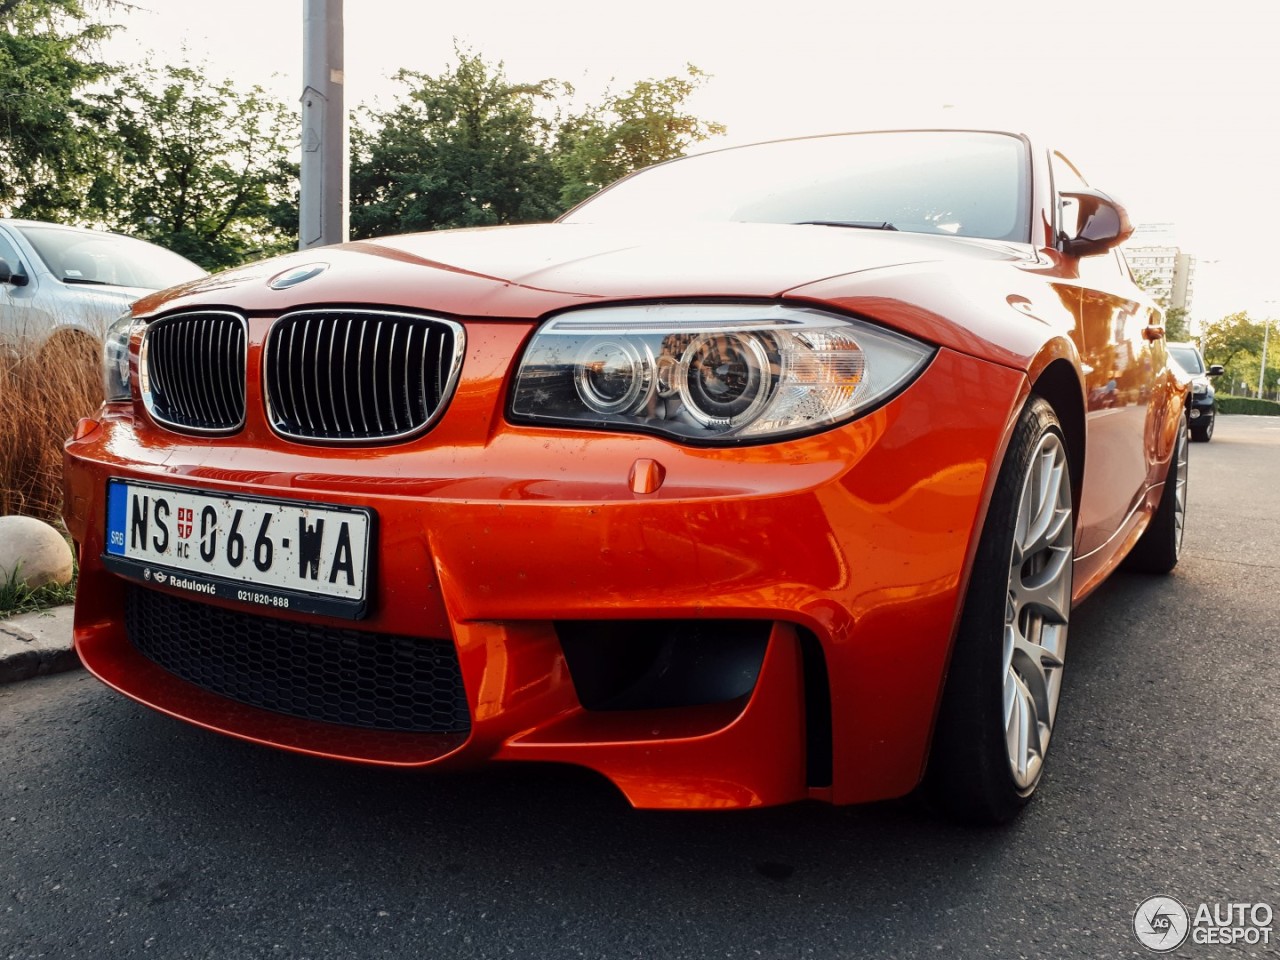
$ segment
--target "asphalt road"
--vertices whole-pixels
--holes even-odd
[[[686,814],[632,812],[606,782],[572,769],[522,767],[442,776],[373,771],[286,755],[215,737],[135,706],[79,672],[0,687],[0,958],[368,958],[1056,957],[1148,957],[1131,932],[1134,909],[1150,895],[1169,894],[1188,904],[1266,901],[1280,913],[1280,658],[1275,624],[1280,589],[1280,420],[1223,417],[1212,444],[1193,444],[1189,523],[1183,562],[1170,579],[1122,574],[1089,599],[1073,620],[1063,712],[1043,792],[1014,826],[978,832],[941,823],[914,800],[844,810],[811,804],[748,813]],[[1177,957],[1275,956],[1272,946],[1182,945]]]

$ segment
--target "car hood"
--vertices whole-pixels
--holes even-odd
[[[362,241],[299,253],[219,274],[142,301],[139,311],[154,312],[197,305],[228,304],[250,311],[276,312],[307,304],[334,302],[414,306],[463,316],[530,318],[574,304],[605,300],[698,297],[773,297],[819,280],[891,266],[937,261],[1012,260],[1026,256],[1012,245],[958,238],[833,227],[737,223],[631,228],[578,224],[553,224],[446,231]],[[289,286],[287,281],[300,267],[318,267],[313,276]]]
[[[84,303],[122,310],[140,298],[156,292],[151,288],[114,285],[101,286],[84,284],[61,284],[66,289],[61,298],[69,300],[73,299]]]

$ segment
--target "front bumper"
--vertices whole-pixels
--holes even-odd
[[[1202,422],[1214,416],[1216,411],[1215,396],[1211,394],[1190,394],[1188,402],[1189,419],[1193,422]]]
[[[500,421],[501,364],[521,332],[498,323],[470,334],[471,350],[454,403],[431,434],[395,448],[337,451],[282,442],[251,422],[237,438],[199,439],[163,431],[136,406],[107,407],[97,428],[66,446],[66,522],[81,551],[75,634],[80,655],[92,673],[135,700],[209,729],[295,751],[371,763],[416,766],[522,759],[580,764],[610,777],[634,805],[645,807],[744,807],[815,797],[844,803],[908,793],[921,777],[967,573],[993,475],[1026,385],[1022,374],[944,350],[904,395],[846,427],[786,443],[727,450],[686,449],[656,438],[513,427]],[[284,612],[266,614],[279,619],[450,643],[455,647],[471,722],[465,734],[401,733],[327,724],[246,705],[179,679],[141,654],[126,634],[124,582],[102,564],[107,479],[111,478],[374,508],[378,518],[375,584],[367,618],[354,623]],[[763,620],[769,640],[750,692],[725,702],[637,709],[586,709],[575,686],[557,623],[667,620]],[[664,479],[652,493],[634,492],[637,466]],[[265,613],[230,600],[193,598],[225,609]],[[173,585],[137,587],[179,597]],[[983,396],[977,409],[955,397]]]

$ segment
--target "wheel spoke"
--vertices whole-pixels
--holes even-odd
[[[1026,785],[1032,773],[1038,769],[1047,739],[1045,735],[1046,725],[1042,723],[1035,697],[1015,674],[1014,678],[1015,690],[1014,707],[1006,725],[1006,739],[1013,772],[1020,785]]]
[[[1024,531],[1020,517],[1019,528],[1020,536],[1015,536],[1015,561],[1031,556],[1057,540],[1070,519],[1070,511],[1058,508],[1059,495],[1065,476],[1065,462],[1055,462],[1054,451],[1045,451],[1033,463],[1032,472],[1024,490],[1020,513],[1028,518]]]
[[[1042,557],[1044,566],[1030,577],[1022,577],[1021,568],[1011,571],[1010,595],[1016,612],[1031,610],[1046,614],[1055,622],[1067,622],[1070,599],[1068,595],[1069,579],[1067,568],[1072,561],[1071,550],[1063,548],[1044,550]]]

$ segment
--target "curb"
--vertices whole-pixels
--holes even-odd
[[[71,603],[41,611],[17,615],[7,620],[0,620],[0,684],[13,682],[79,668],[81,663],[73,647],[72,632],[74,607]]]

